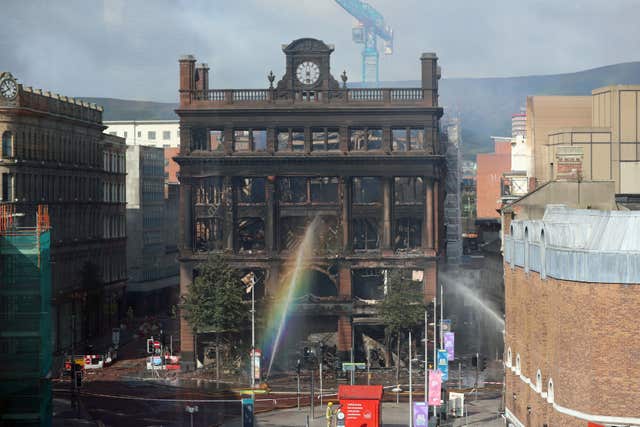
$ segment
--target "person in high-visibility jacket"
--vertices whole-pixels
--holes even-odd
[[[334,413],[333,408],[333,402],[329,401],[327,405],[326,413],[327,427],[332,427],[332,422]]]

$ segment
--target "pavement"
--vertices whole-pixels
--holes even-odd
[[[325,416],[326,406],[315,408],[315,418],[308,419],[310,411],[308,407],[297,409],[287,409],[257,414],[255,425],[259,427],[299,427],[303,426],[316,427],[327,427],[327,422]],[[495,398],[467,402],[468,417],[450,418],[439,425],[452,427],[471,426],[496,427],[504,427],[505,423],[503,418],[499,416],[498,411],[500,398]],[[384,402],[382,409],[382,427],[403,427],[409,425],[409,407],[408,402],[401,402],[397,405],[391,402]],[[236,418],[224,423],[223,427],[243,427],[240,418]]]

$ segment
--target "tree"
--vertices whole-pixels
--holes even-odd
[[[397,351],[396,368],[396,383],[399,379],[400,347],[401,335],[409,330],[414,328],[423,322],[425,309],[423,287],[404,275],[402,270],[391,270],[387,278],[387,293],[384,299],[378,307],[378,314],[382,319],[385,326],[385,332],[389,345],[392,334],[396,336]]]
[[[198,275],[188,287],[188,294],[182,297],[181,308],[184,317],[194,330],[194,334],[203,333],[214,333],[216,337],[216,375],[219,380],[219,347],[221,334],[239,332],[246,317],[247,310],[243,302],[244,288],[240,282],[238,272],[229,266],[225,259],[220,254],[211,257],[204,263],[197,267]]]

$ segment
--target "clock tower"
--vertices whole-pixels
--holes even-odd
[[[333,45],[327,45],[323,41],[311,38],[302,38],[292,42],[288,45],[283,45],[283,51],[286,56],[286,62],[285,73],[281,80],[277,83],[277,91],[280,93],[278,98],[284,98],[291,90],[335,90],[339,89],[339,84],[333,77],[330,72],[330,56],[334,49]]]

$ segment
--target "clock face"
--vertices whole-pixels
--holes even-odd
[[[0,93],[4,98],[9,99],[15,99],[18,90],[16,82],[12,78],[6,77],[0,83]]]
[[[315,63],[310,61],[305,61],[300,64],[297,68],[296,75],[298,79],[302,84],[306,85],[310,85],[315,83],[318,81],[320,74],[319,66]]]

